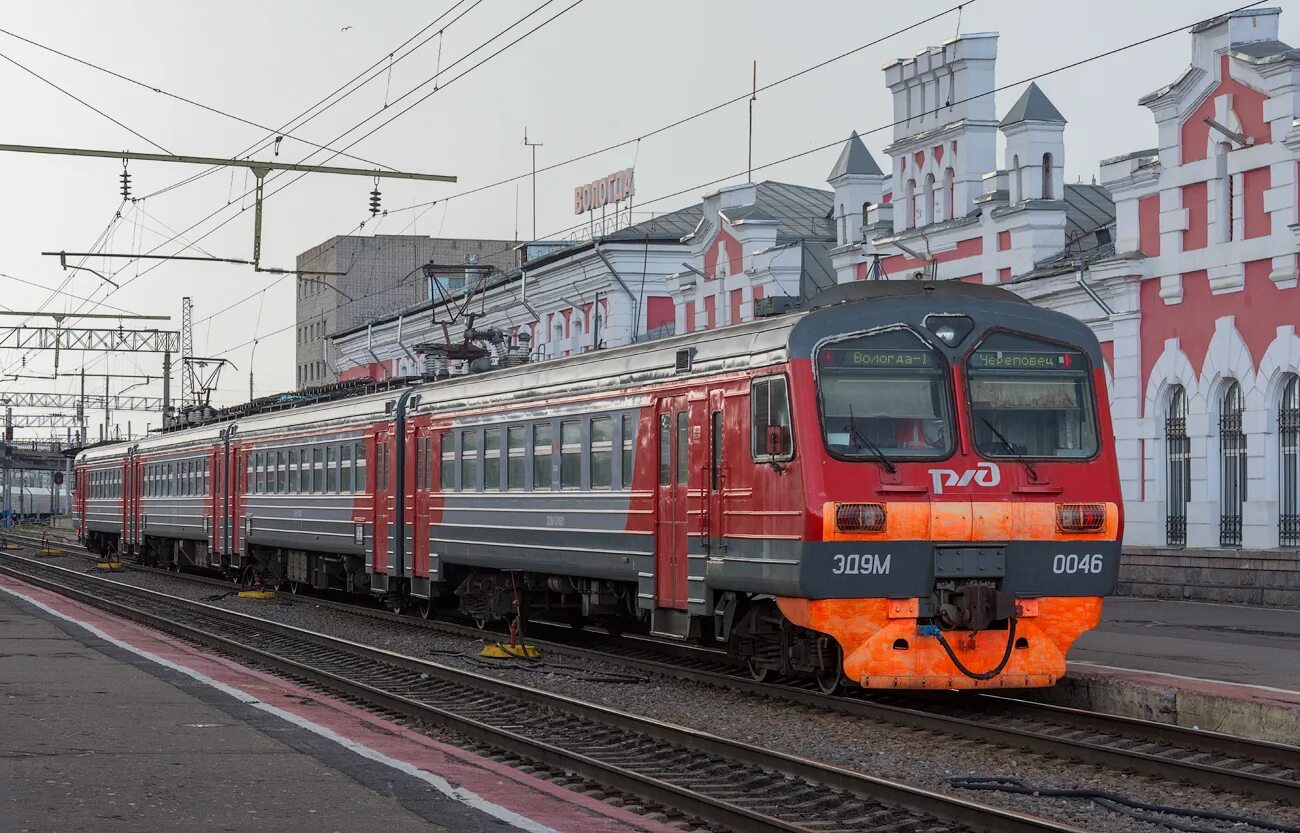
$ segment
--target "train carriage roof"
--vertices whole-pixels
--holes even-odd
[[[349,429],[382,419],[403,390],[410,390],[418,412],[432,413],[461,408],[503,408],[556,398],[588,395],[618,388],[631,388],[699,375],[759,368],[809,356],[812,346],[831,331],[848,331],[886,323],[871,314],[887,306],[892,317],[899,308],[918,323],[927,312],[997,311],[1000,319],[1032,321],[1040,332],[1048,328],[1066,337],[1074,337],[1093,354],[1097,351],[1088,326],[1068,316],[1037,308],[1005,289],[955,282],[874,281],[837,285],[813,299],[805,309],[722,328],[700,331],[562,358],[416,384],[407,389],[398,389],[272,412],[151,436],[136,443],[139,453],[154,454],[220,442],[222,431],[235,424],[238,439],[251,439],[293,431]],[[132,444],[122,443],[85,451],[79,463],[104,462],[122,457]]]

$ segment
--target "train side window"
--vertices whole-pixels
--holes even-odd
[[[422,437],[417,437],[415,444],[415,467],[413,480],[416,489],[420,491],[424,486],[423,473],[427,458],[425,450],[425,439]]]
[[[525,487],[525,438],[523,426],[510,426],[507,430],[507,489],[512,491],[521,490]]]
[[[533,425],[533,490],[548,490],[552,489],[553,473],[553,427],[551,423],[541,423]]]
[[[614,449],[613,420],[609,417],[594,417],[590,423],[589,483],[591,489],[609,489],[613,487],[613,459]]]
[[[177,474],[178,464],[170,461],[167,465],[167,495],[171,497],[178,495],[177,480]]]
[[[721,411],[713,411],[711,415],[711,462],[710,467],[711,489],[717,492],[721,487],[721,468],[723,461],[723,415]]]
[[[298,493],[300,481],[300,474],[297,448],[288,450],[288,489],[290,493]]]
[[[440,468],[439,483],[441,491],[446,492],[453,491],[455,486],[455,464],[456,458],[455,435],[450,432],[440,434]]]
[[[298,448],[298,454],[299,480],[299,489],[300,493],[310,493],[311,487],[310,453],[308,448]]]
[[[339,469],[338,450],[337,446],[331,445],[326,448],[326,492],[332,494],[337,493],[339,489]]]
[[[499,426],[485,429],[484,434],[484,491],[499,491],[501,486],[501,438],[502,430]]]
[[[354,473],[352,457],[353,448],[351,444],[344,444],[340,449],[340,491],[345,494],[351,494],[354,490]]]
[[[677,412],[677,476],[676,481],[678,485],[686,485],[688,481],[689,467],[689,461],[688,416],[686,411]]]
[[[318,494],[323,494],[325,490],[324,451],[321,447],[315,447],[312,449],[313,473],[313,482],[314,492]]]
[[[636,417],[629,415],[623,415],[621,422],[621,440],[622,458],[621,485],[623,489],[630,489],[633,481],[634,455],[634,436],[636,424]]]
[[[659,484],[664,487],[672,483],[672,429],[671,416],[663,413],[660,417],[659,430]]]
[[[478,429],[469,429],[461,432],[461,442],[460,491],[475,491],[479,490],[480,455],[482,440]]]
[[[287,492],[288,488],[288,470],[287,468],[288,460],[286,452],[282,450],[277,450],[275,455],[276,459],[276,471],[275,490],[277,494],[283,494]]]
[[[771,376],[753,380],[751,387],[751,454],[754,461],[763,462],[792,459],[794,453],[787,381],[785,376]]]
[[[561,469],[560,484],[562,489],[571,490],[581,488],[581,463],[582,449],[581,426],[580,422],[575,420],[561,421]]]
[[[355,443],[354,468],[355,472],[354,476],[356,492],[364,492],[367,490],[366,475],[366,448],[364,443]]]

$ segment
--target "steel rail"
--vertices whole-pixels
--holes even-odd
[[[409,671],[422,681],[431,679],[553,713],[715,759],[741,771],[758,769],[785,776],[777,783],[794,788],[797,798],[816,793],[822,802],[839,799],[837,808],[867,802],[876,806],[860,811],[876,825],[882,812],[918,814],[969,829],[1015,833],[1079,833],[1078,829],[1039,817],[956,798],[632,714],[510,682],[236,612],[10,554],[0,560],[1,572],[140,623],[213,646],[412,718],[431,721],[499,749],[554,766],[715,823],[742,830],[800,833],[832,829],[870,829],[835,818],[802,818],[806,825],[773,814],[783,810],[788,817],[793,808],[777,803],[764,810],[773,797],[747,793],[714,796],[620,762],[619,755],[606,760],[508,728],[521,722],[517,714],[506,716],[504,727],[458,712],[457,707],[437,705],[321,667],[330,663],[323,658],[307,662],[251,645],[249,636],[271,636],[300,655],[321,657],[322,650],[349,660],[362,659],[375,667]],[[204,621],[242,634],[237,638],[209,630]],[[144,609],[139,602],[160,606],[165,613]],[[105,589],[125,599],[105,598]]]
[[[645,640],[622,638],[620,647],[626,648],[628,641],[640,642],[631,654],[572,644],[573,631],[568,629],[566,641],[529,639],[530,643],[571,656],[616,663],[644,671],[860,717],[1098,765],[1300,805],[1300,746],[1292,746],[1123,716],[1104,714],[989,694],[932,699],[923,704],[898,704],[899,695],[859,691],[835,697],[797,685],[757,682],[725,664],[719,652]],[[423,627],[475,639],[491,638],[496,634],[453,622],[419,619],[365,606],[321,597],[291,594],[286,597],[409,627]],[[1005,721],[1016,718],[1039,725],[1035,728],[1008,726]],[[661,657],[669,651],[690,661],[685,665]],[[1197,759],[1207,757],[1225,759],[1236,767]],[[1261,764],[1274,771],[1258,772]]]

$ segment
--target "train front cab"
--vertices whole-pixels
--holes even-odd
[[[1099,350],[1089,330],[1070,319],[1020,304],[1012,316],[987,314],[978,326],[969,315],[925,315],[905,326],[889,326],[822,339],[806,362],[792,366],[804,414],[817,413],[816,426],[799,431],[806,446],[825,451],[824,466],[804,466],[809,522],[797,595],[777,597],[777,605],[790,623],[833,636],[843,651],[843,671],[849,679],[867,688],[957,688],[1052,686],[1065,672],[1067,652],[1077,637],[1100,622],[1102,596],[1112,592],[1118,571],[1121,525],[1119,485]]]

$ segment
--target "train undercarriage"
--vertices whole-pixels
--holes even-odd
[[[390,590],[379,598],[392,610],[429,618],[453,611],[483,629],[508,622],[522,635],[531,619],[578,628],[595,627],[614,635],[650,632],[650,611],[637,608],[635,584],[528,572],[469,568],[447,564],[445,580],[428,583],[428,596],[412,593],[410,582],[390,582]],[[89,532],[85,541],[89,550],[107,558],[122,558],[147,566],[178,570],[192,569],[217,572],[245,586],[262,586],[294,593],[333,592],[353,596],[372,596],[370,577],[360,556],[256,546],[249,548],[239,562],[212,552],[204,541],[147,537],[141,545],[122,548],[117,533]],[[811,679],[825,692],[838,691],[846,681],[841,671],[842,651],[833,637],[795,625],[783,616],[773,599],[728,592],[719,594],[714,617],[694,617],[688,641],[713,647],[725,647],[730,658],[758,681],[779,677]]]

